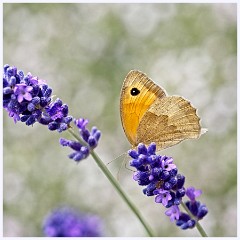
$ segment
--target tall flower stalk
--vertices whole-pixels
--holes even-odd
[[[4,67],[3,78],[3,106],[8,113],[9,117],[13,118],[15,123],[19,121],[24,122],[28,126],[35,124],[37,122],[47,126],[49,130],[61,132],[68,130],[77,141],[60,138],[60,145],[69,147],[74,151],[68,156],[75,161],[78,162],[86,158],[91,154],[99,167],[112,184],[116,190],[137,217],[142,224],[149,236],[153,236],[152,231],[136,207],[127,195],[99,157],[93,150],[97,145],[101,135],[100,131],[94,126],[90,132],[87,128],[88,120],[82,119],[74,119],[74,123],[79,131],[79,135],[74,132],[73,127],[69,124],[73,122],[73,117],[68,115],[68,106],[62,103],[61,99],[57,98],[54,102],[52,95],[52,90],[45,81],[38,78],[29,73],[25,76],[22,70],[18,71],[16,67],[10,67],[7,63]]]
[[[33,76],[31,73],[24,75],[23,71],[17,71],[17,67],[11,67],[5,64],[3,78],[3,106],[15,123],[19,121],[24,122],[27,126],[35,124],[37,122],[47,126],[49,130],[61,132],[68,130],[76,140],[69,140],[61,137],[59,143],[63,146],[71,148],[73,152],[69,154],[69,158],[79,163],[81,161],[91,155],[104,174],[108,179],[122,198],[139,220],[149,236],[154,236],[153,232],[133,202],[130,200],[117,181],[94,150],[97,146],[101,136],[101,132],[95,126],[90,130],[87,128],[88,120],[82,118],[74,119],[68,113],[68,106],[59,99],[53,100],[52,93],[52,89],[48,86],[46,82]],[[200,195],[201,191],[193,188],[185,189],[184,185],[185,177],[178,173],[176,166],[173,162],[173,159],[165,156],[156,155],[156,146],[153,142],[148,147],[142,144],[139,145],[137,150],[130,150],[129,154],[132,159],[130,165],[136,169],[133,179],[141,185],[146,186],[142,192],[148,196],[155,196],[155,202],[161,204],[167,208],[166,215],[170,217],[170,220],[182,229],[192,228],[196,226],[202,236],[206,236],[206,234],[200,225],[199,220],[203,218],[208,212],[207,207],[195,199]],[[186,195],[190,199],[183,203],[182,199]],[[180,211],[179,206],[183,205],[186,212]],[[78,130],[78,135],[73,129],[72,122]]]

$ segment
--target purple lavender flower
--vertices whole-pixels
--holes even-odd
[[[14,88],[14,93],[17,97],[18,102],[21,103],[25,98],[27,101],[31,101],[32,99],[31,90],[32,92],[33,88],[32,86],[27,86],[27,85],[23,83],[24,84],[16,84]]]
[[[48,125],[49,130],[57,130],[60,132],[67,130],[69,127],[69,125],[73,118],[70,116],[68,116],[68,107],[67,105],[62,103],[62,102],[58,97],[54,102],[50,103],[46,108],[46,112],[50,118],[51,120],[51,121]]]
[[[60,138],[60,144],[63,146],[67,146],[74,150],[74,152],[69,155],[69,158],[75,160],[77,162],[88,157],[90,152],[89,153],[89,148],[87,146],[83,146],[83,145],[76,141],[69,140],[62,138]]]
[[[171,158],[165,158],[167,159],[162,159],[161,167],[166,170],[169,171],[173,169],[176,169],[176,165],[174,164],[173,163],[173,159]]]
[[[183,229],[193,228],[196,224],[196,222],[203,218],[208,213],[207,207],[195,199],[201,195],[201,190],[196,190],[192,187],[185,189],[184,185],[185,181],[185,177],[177,172],[178,170],[171,157],[156,155],[156,143],[151,143],[147,148],[144,144],[140,143],[137,148],[137,150],[129,150],[129,155],[132,159],[130,162],[130,166],[137,168],[133,175],[133,179],[140,185],[147,186],[143,189],[143,193],[148,196],[155,196],[155,202],[161,204],[168,209],[165,214],[170,217],[170,221],[175,221],[176,225]],[[186,213],[180,211],[179,206],[183,202],[182,199],[185,195],[191,200],[184,203],[185,204],[193,216],[190,216]]]
[[[75,119],[74,122],[77,127],[81,130],[85,130],[86,127],[89,122],[88,119],[85,119],[81,118],[79,119]]]
[[[176,221],[176,225],[180,227],[181,229],[185,230],[189,228],[193,228],[196,224],[196,222],[193,218],[192,220],[191,218],[188,214],[181,212],[178,219]]]
[[[174,205],[168,209],[165,213],[166,215],[170,217],[170,221],[172,222],[179,219],[180,211],[178,206],[176,205]]]
[[[100,218],[94,215],[87,214],[81,213],[72,208],[66,207],[61,207],[54,210],[44,219],[43,226],[43,232],[45,236],[50,237],[101,237],[103,233],[102,230],[103,226]]]
[[[160,189],[155,190],[154,193],[158,195],[155,198],[155,202],[158,203],[162,203],[164,207],[165,206],[166,207],[170,199],[171,201],[172,197],[169,191],[165,190],[164,190],[160,188]]]
[[[199,220],[203,218],[208,212],[206,205],[202,204],[198,201],[196,201],[196,197],[199,197],[202,193],[202,191],[201,190],[197,190],[193,187],[189,187],[186,191],[186,194],[190,200],[185,203],[188,208],[192,214],[193,215],[194,215],[197,220]]]
[[[81,118],[79,119],[75,119],[74,122],[76,126],[79,130],[79,134],[81,138],[82,142],[69,140],[62,138],[60,140],[60,145],[69,147],[74,150],[74,152],[68,155],[70,159],[72,159],[78,162],[88,157],[90,153],[98,144],[99,138],[100,140],[101,133],[95,126],[93,126],[90,132],[87,128],[88,120],[86,119]]]
[[[189,187],[186,191],[186,195],[188,196],[191,201],[195,201],[195,198],[200,196],[202,193],[202,191],[201,190],[197,190],[193,187]]]
[[[87,119],[79,118],[74,120],[75,125],[78,127],[80,136],[81,136],[84,141],[88,144],[91,149],[94,149],[97,145],[101,135],[101,132],[94,126],[93,128],[92,126],[91,133],[86,127],[89,121]]]
[[[49,130],[56,130],[60,132],[64,131],[70,127],[70,122],[72,121],[72,117],[68,115],[68,106],[62,103],[61,99],[56,99],[53,103],[51,98],[52,89],[46,84],[44,80],[38,79],[38,77],[34,77],[31,73],[24,75],[23,71],[17,71],[17,67],[10,67],[7,63],[4,67],[3,80],[3,106],[8,112],[9,116],[13,118],[15,123],[19,121],[25,122],[26,125],[33,125],[36,121],[44,125],[48,125]]]

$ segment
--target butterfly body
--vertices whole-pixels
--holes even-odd
[[[196,113],[196,109],[192,107],[189,101],[179,96],[167,96],[165,90],[156,84],[142,72],[135,70],[131,70],[126,77],[123,83],[120,100],[120,109],[122,125],[129,142],[135,147],[141,142],[147,145],[154,141],[157,145],[157,150],[160,150],[176,144],[186,139],[197,138],[201,135],[201,128],[199,123],[200,119]]]

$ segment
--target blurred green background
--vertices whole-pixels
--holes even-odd
[[[179,169],[186,177],[186,186],[193,186],[204,191],[200,201],[206,204],[210,212],[202,222],[204,228],[210,236],[237,236],[237,159],[236,155],[237,129],[237,79],[237,29],[237,4],[86,4],[82,3],[66,4],[21,4],[7,3],[3,5],[4,51],[3,62],[9,64],[46,80],[53,89],[54,94],[68,104],[71,116],[88,118],[91,126],[96,125],[102,132],[100,143],[96,150],[106,164],[128,150],[130,146],[122,129],[119,113],[119,96],[122,83],[130,69],[137,69],[144,72],[167,91],[169,95],[181,95],[190,100],[197,109],[202,123],[209,131],[198,140],[189,140],[161,152],[173,157]],[[15,124],[3,111],[4,153],[4,213],[3,224],[4,236],[42,236],[41,227],[43,219],[50,210],[62,203],[77,207],[79,210],[96,214],[103,218],[105,227],[105,236],[132,237],[146,237],[144,229],[113,188],[91,157],[77,165],[66,156],[72,151],[58,145],[59,137],[70,137],[67,133],[50,132],[46,127],[36,124],[32,128],[20,123]],[[124,168],[120,172],[120,183],[129,196],[134,201],[158,236],[200,236],[196,229],[183,231],[175,226],[164,213],[165,209],[159,204],[154,204],[154,199],[142,194],[142,187],[132,180],[132,172]],[[124,157],[122,156],[107,166],[116,177]]]

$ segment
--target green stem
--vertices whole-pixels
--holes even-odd
[[[143,218],[140,213],[136,207],[130,200],[117,181],[105,165],[96,153],[95,153],[92,149],[91,154],[97,164],[112,184],[116,190],[126,203],[133,212],[137,217],[145,229],[147,233],[150,237],[153,237],[154,235],[151,229]],[[83,143],[82,139],[77,136],[72,129],[68,129],[71,134],[82,144],[86,145],[87,144]]]
[[[98,156],[93,150],[91,153],[91,154],[94,159],[105,175],[109,180],[120,195],[126,203],[134,213],[140,221],[144,227],[150,237],[152,237],[154,236],[151,229],[150,228],[145,221],[136,207],[130,200],[122,189],[119,184],[108,169]]]
[[[75,133],[72,128],[68,128],[68,130],[75,139],[76,137],[76,141],[77,139],[82,145],[86,146],[87,144],[76,134]]]
[[[202,237],[208,237],[208,236],[200,224],[199,221],[196,221],[196,226],[198,230]],[[181,205],[185,210],[191,217],[192,218],[194,219],[195,218],[184,203],[182,202],[181,201]]]

